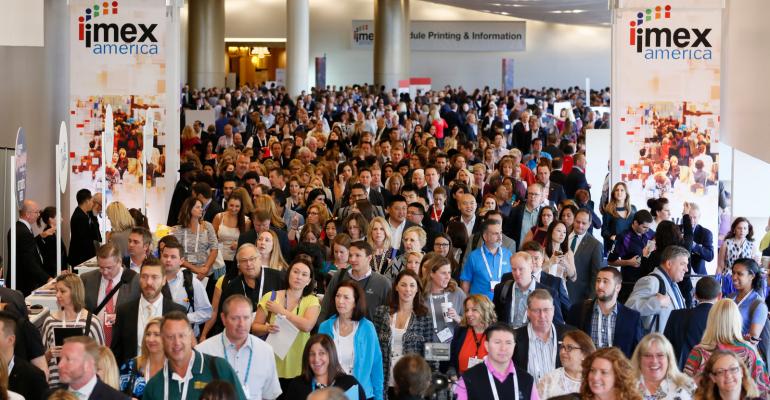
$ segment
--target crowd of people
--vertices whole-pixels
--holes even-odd
[[[291,98],[282,88],[244,86],[238,90],[184,88],[181,101],[187,109],[214,108],[219,118],[207,128],[198,121],[183,121],[180,176],[168,212],[168,236],[154,237],[141,213],[114,201],[102,212],[89,190],[78,191],[68,255],[49,251],[57,239],[51,212],[28,199],[21,208],[18,226],[19,288],[26,295],[42,285],[55,290],[59,310],[53,310],[38,329],[28,321],[22,296],[0,287],[0,299],[9,304],[0,316],[0,395],[16,392],[28,399],[62,398],[76,392],[76,398],[213,399],[412,399],[416,398],[641,399],[749,399],[770,397],[767,365],[770,343],[766,277],[750,221],[738,217],[716,251],[713,233],[699,224],[700,210],[696,203],[685,203],[681,223],[674,223],[666,197],[650,199],[647,209],[635,209],[623,181],[605,188],[606,195],[595,204],[584,172],[590,167],[585,152],[585,129],[609,127],[609,115],[596,115],[589,107],[609,104],[609,88],[587,94],[577,88],[501,91],[486,88],[470,92],[450,87],[410,96],[367,86],[331,88]],[[95,257],[98,271],[55,275],[56,256],[74,265]],[[572,101],[572,113],[552,113],[556,101]],[[111,229],[102,245],[99,216],[109,219]],[[666,124],[662,137],[681,137],[677,124]],[[716,260],[719,275],[706,276],[706,263]]]

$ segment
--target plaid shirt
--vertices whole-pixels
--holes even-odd
[[[614,335],[615,327],[617,318],[618,308],[616,303],[609,315],[604,315],[601,310],[598,301],[596,301],[594,307],[591,322],[591,338],[597,348],[604,348],[612,346],[612,339]],[[599,331],[599,319],[601,318],[602,328],[600,333]]]

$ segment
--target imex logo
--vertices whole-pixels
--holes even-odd
[[[353,39],[355,43],[361,44],[368,43],[372,43],[374,39],[374,32],[369,31],[369,27],[367,23],[362,25],[354,26],[353,33]]]
[[[669,4],[663,7],[659,6],[638,12],[636,18],[629,22],[629,45],[635,47],[638,54],[644,52],[644,59],[654,59],[677,60],[681,59],[708,60],[712,59],[711,43],[709,42],[708,37],[712,30],[711,28],[687,28],[683,27],[675,28],[652,26],[658,21],[670,21],[672,9]]]
[[[78,17],[78,40],[84,43],[85,47],[93,53],[98,55],[107,54],[117,55],[136,54],[158,54],[158,41],[153,32],[157,28],[157,24],[128,23],[118,24],[110,17],[119,15],[119,1],[105,2],[100,4],[97,3],[85,9],[84,14]]]

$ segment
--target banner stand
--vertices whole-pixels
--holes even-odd
[[[10,191],[10,214],[12,220],[10,224],[10,252],[11,256],[10,265],[11,280],[10,285],[11,289],[16,289],[16,281],[17,277],[16,272],[17,268],[16,231],[16,223],[18,216],[16,198],[16,180],[15,176],[16,164],[16,156],[10,156],[10,187],[12,188]],[[6,272],[4,276],[8,277],[8,272]]]
[[[57,239],[56,243],[57,277],[62,273],[61,250],[61,221],[62,217],[61,200],[61,190],[59,190],[61,175],[61,162],[60,158],[61,148],[58,143],[55,147],[55,161],[57,189],[55,199],[56,217],[56,231]]]

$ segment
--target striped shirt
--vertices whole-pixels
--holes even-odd
[[[529,347],[528,352],[528,363],[527,370],[534,379],[537,382],[548,373],[555,369],[556,365],[557,349],[557,339],[555,326],[551,323],[551,336],[545,341],[541,340],[536,334],[530,324],[527,325]]]
[[[594,306],[591,322],[591,330],[590,332],[592,341],[594,342],[597,348],[604,348],[612,346],[618,311],[617,302],[607,316],[602,313],[598,300]]]
[[[55,328],[73,328],[77,327],[84,328],[86,323],[87,314],[85,310],[81,310],[79,318],[74,321],[63,321],[55,317],[53,313],[48,316],[41,327],[41,331],[44,344],[47,349],[51,349],[55,348],[55,341],[54,332]],[[101,322],[95,314],[92,318],[89,336],[93,338],[99,345],[104,345],[104,334]],[[49,384],[51,388],[57,388],[60,382],[59,379],[58,365],[59,359],[53,356],[48,362],[49,376]],[[55,312],[57,317],[61,317],[63,312]]]

